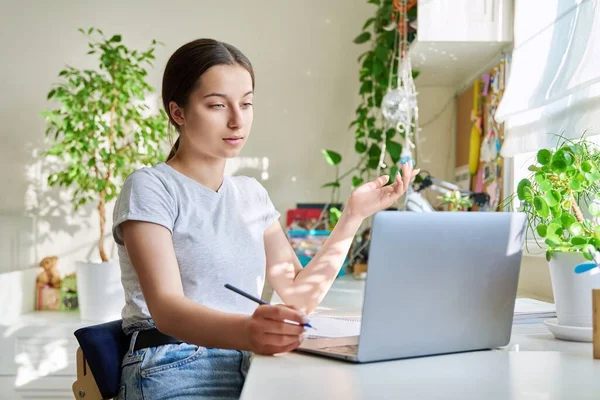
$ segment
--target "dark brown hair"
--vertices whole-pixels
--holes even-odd
[[[162,98],[164,107],[171,124],[179,131],[179,127],[170,115],[169,105],[172,100],[181,108],[186,108],[190,95],[204,72],[215,65],[233,65],[237,64],[243,67],[250,73],[252,81],[252,88],[254,89],[255,80],[252,65],[246,56],[235,47],[229,44],[211,39],[197,39],[182,46],[170,57],[165,68],[162,84]],[[179,146],[179,138],[177,138],[166,161],[174,156]]]

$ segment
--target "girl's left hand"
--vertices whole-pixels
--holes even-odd
[[[370,182],[368,182],[354,189],[344,210],[355,216],[364,219],[377,212],[388,208],[401,197],[420,170],[413,170],[412,162],[406,162],[402,167],[402,178],[398,172],[394,183],[388,186],[384,186],[389,180],[389,175],[384,175]]]

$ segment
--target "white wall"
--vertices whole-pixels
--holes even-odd
[[[419,122],[422,130],[420,134],[422,159],[419,163],[419,168],[430,173],[434,177],[453,183],[455,176],[455,154],[456,118],[456,104],[455,100],[456,88],[452,86],[426,86],[420,85],[418,77],[415,81],[418,93],[419,117]],[[422,194],[431,204],[436,205],[441,202],[436,198],[443,194],[430,190],[425,190]]]
[[[282,213],[299,201],[328,200],[329,191],[319,188],[333,172],[322,159],[320,148],[332,148],[351,155],[354,135],[346,129],[358,102],[358,66],[355,58],[366,48],[351,43],[366,20],[376,9],[362,0],[306,0],[302,2],[287,0],[236,1],[220,2],[197,0],[151,1],[77,1],[73,0],[1,2],[0,27],[0,76],[0,184],[3,194],[0,201],[0,214],[19,215],[38,215],[36,260],[51,254],[58,254],[61,269],[66,272],[72,269],[75,260],[96,257],[95,247],[98,225],[94,207],[90,206],[77,216],[71,211],[66,194],[46,189],[44,171],[36,153],[44,149],[44,123],[39,111],[52,106],[46,102],[46,95],[60,70],[66,63],[77,67],[93,67],[94,63],[85,54],[87,50],[85,39],[76,28],[98,27],[108,35],[120,33],[128,46],[145,48],[154,37],[167,45],[157,50],[156,68],[150,71],[149,80],[159,91],[162,72],[167,59],[176,48],[188,41],[201,37],[213,37],[236,45],[252,60],[256,72],[255,121],[251,138],[242,155],[249,158],[269,158],[269,179],[263,182],[269,191],[276,206]],[[260,177],[260,170],[244,169],[237,172]],[[18,265],[11,269],[20,269],[28,266]]]

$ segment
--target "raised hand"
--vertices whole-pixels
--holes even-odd
[[[352,192],[345,210],[355,217],[366,218],[375,213],[390,207],[404,194],[410,183],[420,170],[414,170],[411,162],[402,165],[402,178],[399,172],[394,183],[385,187],[385,185],[389,180],[389,175],[384,175],[379,177],[358,187]]]

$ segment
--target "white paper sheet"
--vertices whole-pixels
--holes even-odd
[[[541,301],[529,298],[517,298],[515,304],[514,314],[519,315],[523,314],[530,315],[556,312],[556,308],[555,304]]]
[[[325,337],[331,338],[352,336],[356,336],[360,334],[360,327],[361,323],[359,318],[333,317],[312,316],[309,317],[310,323],[315,329],[308,328],[307,332],[310,338]]]

